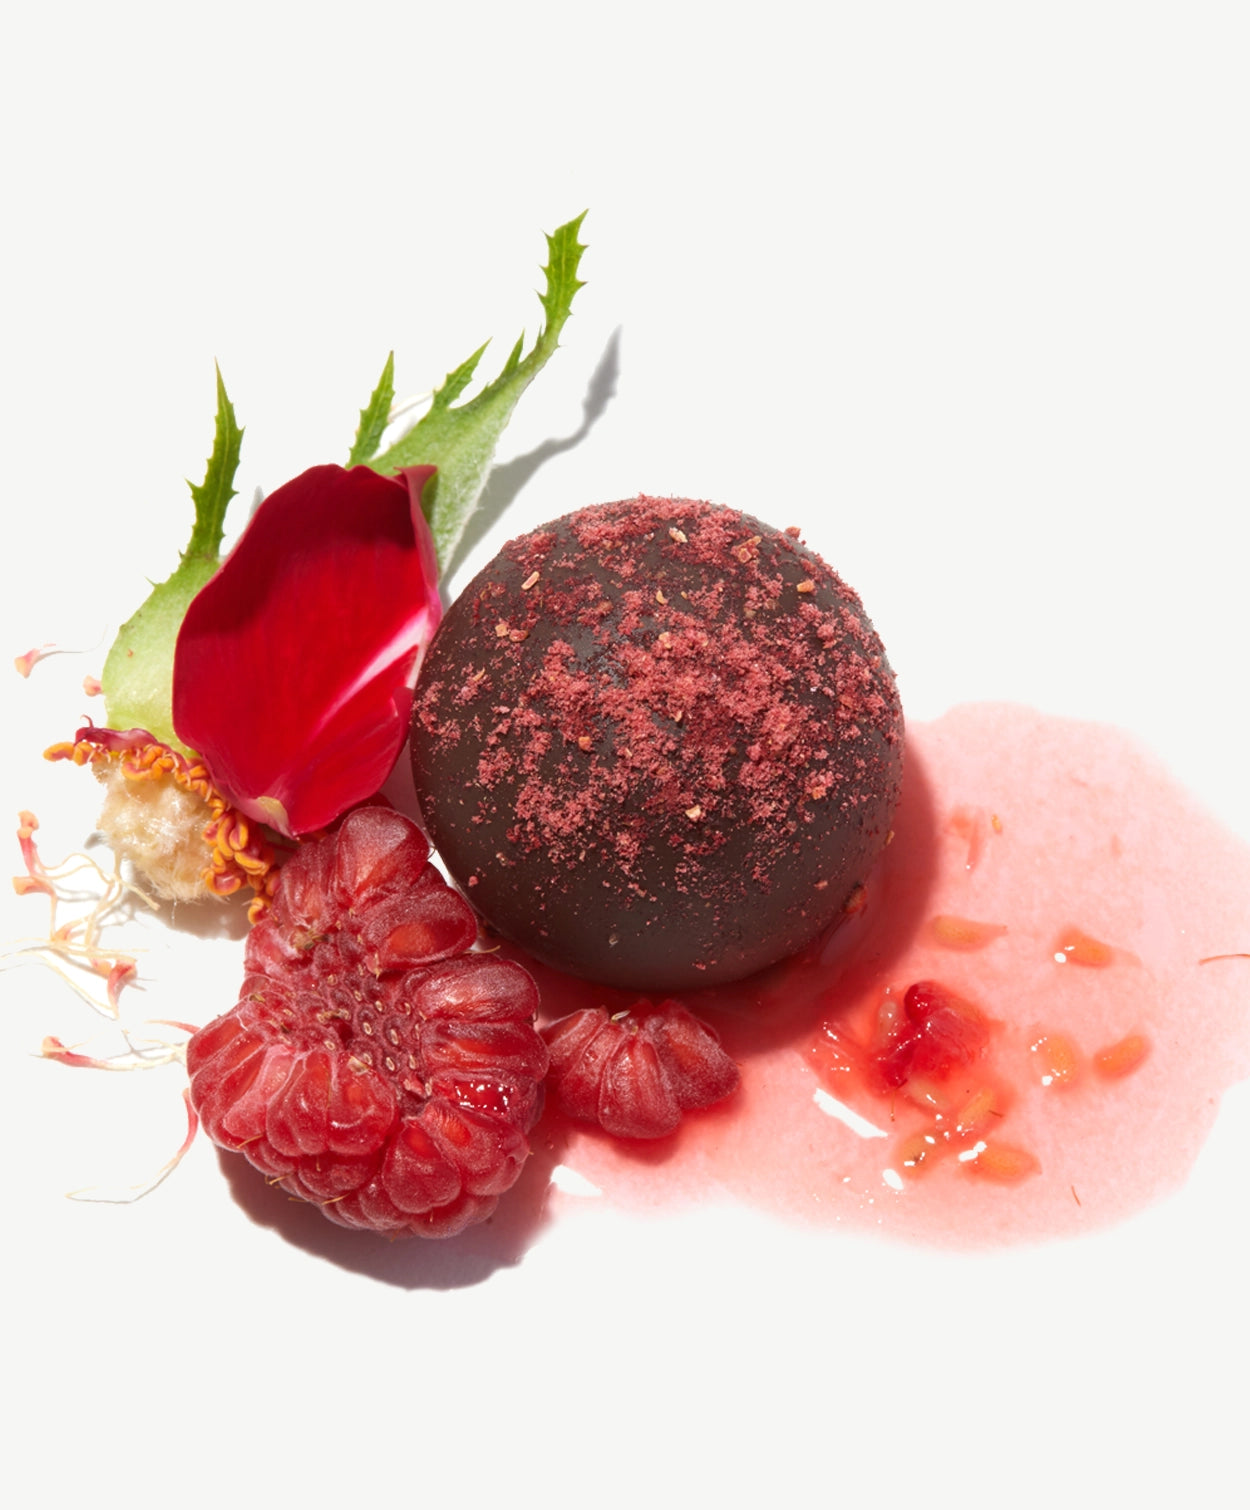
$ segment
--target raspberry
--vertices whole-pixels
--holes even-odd
[[[874,1063],[881,1085],[891,1089],[903,1086],[915,1075],[944,1081],[958,1070],[968,1067],[983,1055],[990,1041],[990,1022],[979,1009],[937,981],[918,981],[909,986],[904,998],[904,1020],[897,1025]]]
[[[519,1175],[528,1153],[527,1133],[538,1116],[549,1055],[533,1024],[538,998],[532,978],[517,964],[469,951],[478,935],[472,911],[428,862],[428,845],[414,824],[388,809],[353,811],[333,835],[303,844],[282,870],[272,906],[249,936],[239,1004],[194,1035],[186,1050],[192,1100],[206,1130],[220,1146],[241,1152],[259,1170],[342,1225],[381,1232],[449,1236],[486,1217]]]
[[[654,1006],[642,999],[626,1012],[611,1015],[603,1008],[585,1008],[559,1020],[543,1030],[551,1056],[550,1085],[562,1110],[570,1117],[599,1124],[607,1132],[620,1137],[647,1139],[666,1136],[678,1128],[683,1112],[707,1107],[729,1096],[739,1085],[739,1068],[720,1045],[714,1030],[671,999]]]

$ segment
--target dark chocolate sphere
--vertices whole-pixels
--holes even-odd
[[[411,741],[417,794],[428,833],[453,877],[492,926],[547,963],[605,984],[659,993],[738,979],[801,949],[839,916],[887,841],[900,789],[904,725],[893,672],[856,594],[796,538],[737,511],[697,501],[643,497],[583,509],[509,543],[451,606],[428,652],[417,687]]]

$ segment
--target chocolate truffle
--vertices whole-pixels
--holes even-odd
[[[903,721],[893,673],[857,595],[791,532],[706,501],[644,497],[585,508],[509,543],[451,606],[426,657],[415,698],[411,746],[418,800],[429,835],[452,875],[491,926],[543,961],[599,983],[658,993],[735,980],[797,951],[839,917],[888,840],[901,782]]]

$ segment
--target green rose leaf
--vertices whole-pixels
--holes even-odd
[[[217,372],[217,410],[213,448],[202,485],[189,484],[195,510],[195,524],[177,570],[164,582],[156,586],[137,612],[123,625],[105,661],[102,678],[109,727],[121,730],[139,726],[174,748],[189,754],[174,734],[171,712],[173,664],[177,632],[190,602],[218,569],[227,506],[235,494],[234,481],[240,457],[243,432],[238,426],[219,368]]]
[[[435,464],[439,474],[424,490],[423,504],[432,530],[441,571],[447,567],[485,485],[497,442],[523,392],[554,352],[577,290],[585,285],[576,277],[584,246],[577,239],[585,212],[547,236],[548,260],[544,273],[547,287],[540,297],[546,319],[531,350],[523,356],[524,334],[515,344],[499,376],[472,399],[454,408],[453,403],[470,383],[486,346],[481,347],[452,372],[435,393],[429,411],[388,450],[368,463],[378,471],[391,474],[408,465]]]
[[[388,356],[383,372],[366,408],[361,411],[356,438],[346,464],[349,468],[369,461],[377,452],[387,425],[394,396],[393,372],[394,368],[394,355],[393,350]]]

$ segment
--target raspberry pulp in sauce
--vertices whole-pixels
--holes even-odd
[[[649,1210],[720,1192],[794,1219],[883,1232],[914,1241],[964,1246],[1078,1233],[1122,1218],[1182,1181],[1213,1123],[1221,1093],[1250,1072],[1250,848],[1207,815],[1133,738],[1109,727],[1052,718],[1015,705],[973,705],[909,728],[902,801],[892,842],[845,922],[802,954],[744,982],[681,994],[685,1006],[714,1025],[743,1072],[738,1093],[655,1144],[635,1145],[563,1122],[552,1110],[531,1137],[538,1153],[581,1179],[553,1182],[555,1209],[601,1204],[561,1193],[560,1185],[594,1186],[609,1204]],[[533,964],[548,1019],[588,1005],[623,1010],[637,998]]]

